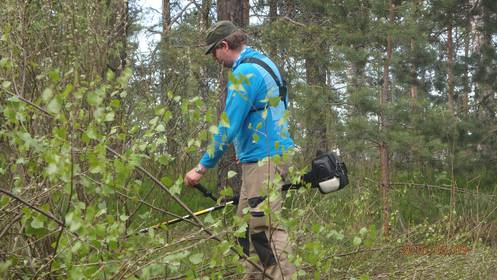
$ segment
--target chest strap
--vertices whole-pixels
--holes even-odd
[[[282,76],[282,82],[278,79],[276,75],[272,69],[268,64],[261,60],[253,57],[247,57],[240,62],[240,64],[245,63],[252,63],[256,64],[260,66],[268,72],[276,83],[279,89],[279,96],[282,102],[284,103],[285,109],[287,109],[287,104],[286,100],[287,94],[287,87],[285,79]],[[265,106],[260,108],[255,108],[250,110],[250,113],[267,109],[268,105]],[[279,70],[278,71],[281,73]]]

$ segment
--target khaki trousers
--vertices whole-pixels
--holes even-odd
[[[273,277],[273,279],[290,279],[292,274],[295,272],[295,267],[288,260],[288,255],[291,251],[291,247],[288,241],[288,235],[285,229],[278,224],[273,216],[281,211],[282,203],[282,196],[281,187],[284,181],[284,178],[288,171],[288,164],[279,164],[277,167],[272,159],[265,159],[264,164],[258,163],[242,164],[242,186],[240,192],[240,198],[237,210],[237,215],[244,216],[244,209],[248,209],[249,220],[248,227],[245,238],[238,238],[240,244],[244,249],[245,254],[252,256],[257,255],[259,259],[259,263],[265,269],[265,273]],[[259,270],[249,263],[245,261],[246,273],[243,279],[264,279],[263,275]],[[279,174],[282,178],[279,182],[275,184],[275,179]],[[268,199],[269,189],[273,189],[273,195]]]

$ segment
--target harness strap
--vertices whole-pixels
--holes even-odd
[[[268,64],[261,60],[257,58],[251,57],[247,57],[240,62],[240,64],[245,63],[252,63],[256,64],[260,66],[268,72],[276,83],[279,89],[279,96],[281,100],[284,104],[286,110],[287,108],[287,104],[286,100],[287,94],[287,88],[285,79],[282,76],[282,82],[278,79],[276,75],[272,69]],[[260,108],[255,108],[250,110],[250,113],[267,109],[268,105],[265,106]]]

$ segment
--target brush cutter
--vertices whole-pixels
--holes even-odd
[[[316,158],[313,159],[311,165],[311,170],[301,177],[301,181],[296,184],[286,184],[282,186],[282,191],[286,191],[292,189],[298,189],[310,183],[313,188],[318,188],[321,193],[325,194],[339,190],[345,187],[348,183],[347,169],[345,163],[338,158],[336,154],[332,153],[325,153],[318,151]],[[235,196],[225,200],[222,204],[195,212],[193,216],[201,216],[226,207],[227,205],[238,204],[239,196]],[[191,219],[193,215],[184,215],[186,216],[176,218],[138,231],[141,233],[147,232],[152,228],[158,228],[163,225],[171,225],[186,220]],[[211,199],[216,202],[218,199],[207,188],[200,184],[193,186],[206,197]]]

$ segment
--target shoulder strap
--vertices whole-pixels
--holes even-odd
[[[247,57],[240,62],[240,64],[245,63],[252,63],[256,64],[260,66],[268,72],[276,83],[279,88],[279,96],[281,100],[284,104],[286,110],[287,107],[286,98],[287,94],[287,90],[286,83],[285,79],[282,77],[282,82],[278,79],[276,75],[272,69],[268,64],[261,60],[257,58],[251,57]],[[252,109],[250,112],[253,112],[263,110],[267,108],[265,107],[261,108]]]

